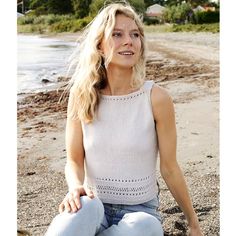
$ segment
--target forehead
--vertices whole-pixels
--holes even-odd
[[[137,29],[138,31],[138,27],[137,24],[136,24],[134,19],[131,18],[126,16],[123,14],[119,14],[115,16],[116,20],[114,28],[117,29],[130,29],[132,30]]]

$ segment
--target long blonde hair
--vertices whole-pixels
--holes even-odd
[[[140,86],[143,84],[145,76],[145,43],[142,22],[137,14],[129,4],[112,3],[101,10],[97,16],[93,20],[85,29],[83,34],[82,41],[80,42],[77,56],[72,63],[74,66],[76,63],[76,68],[71,80],[71,85],[70,96],[72,100],[72,108],[68,116],[72,118],[78,118],[85,123],[89,123],[94,120],[96,109],[99,103],[99,90],[105,88],[107,81],[106,69],[111,59],[111,57],[104,59],[99,51],[99,46],[103,38],[106,40],[110,38],[115,24],[115,18],[117,14],[122,14],[135,20],[135,22],[140,32],[141,46],[141,50],[140,57],[137,63],[133,68],[133,74],[131,82],[131,86],[135,88]]]

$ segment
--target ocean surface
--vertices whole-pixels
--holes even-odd
[[[18,43],[17,56],[17,90],[18,94],[21,93],[35,92],[39,91],[46,90],[56,84],[58,76],[65,76],[67,75],[69,59],[76,47],[76,42],[69,42],[57,39],[51,38],[45,38],[38,36],[18,35],[17,38]],[[49,80],[49,83],[43,83],[42,80],[44,79]]]

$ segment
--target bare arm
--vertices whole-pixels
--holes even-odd
[[[81,208],[80,200],[80,196],[84,195],[88,195],[89,197],[93,198],[92,192],[84,189],[83,185],[84,181],[84,154],[83,139],[82,128],[81,123],[79,119],[73,119],[68,116],[66,126],[66,140],[67,160],[65,168],[65,172],[66,180],[68,185],[69,191],[68,193],[62,202],[59,207],[59,211],[62,212],[65,208],[68,212],[72,211],[75,212]],[[67,113],[70,114],[73,104],[73,96],[70,95]]]
[[[160,156],[160,168],[161,174],[174,198],[184,213],[188,222],[190,229],[190,235],[194,235],[198,236],[202,235],[199,225],[197,217],[192,205],[185,180],[176,158],[176,132],[175,119],[174,108],[172,100],[165,90],[161,89],[160,87],[154,86],[152,92],[151,97],[154,117],[156,122],[156,130],[158,137]]]
[[[65,173],[69,191],[79,187],[83,185],[84,179],[84,156],[83,139],[81,123],[79,119],[73,119],[68,116],[67,118],[66,129],[66,140],[67,160],[65,169]],[[67,113],[70,114],[72,107],[72,105],[73,99],[71,95],[70,96],[68,104],[68,109]]]

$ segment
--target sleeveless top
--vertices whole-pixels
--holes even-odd
[[[155,82],[147,80],[139,90],[126,95],[111,96],[109,95],[101,95],[96,118],[93,122],[88,124],[82,123],[83,137],[83,142],[85,153],[85,175],[84,186],[93,191],[104,203],[133,205],[143,203],[152,199],[157,195],[156,172],[156,165],[158,149],[157,138],[154,121],[150,96],[152,87]]]

